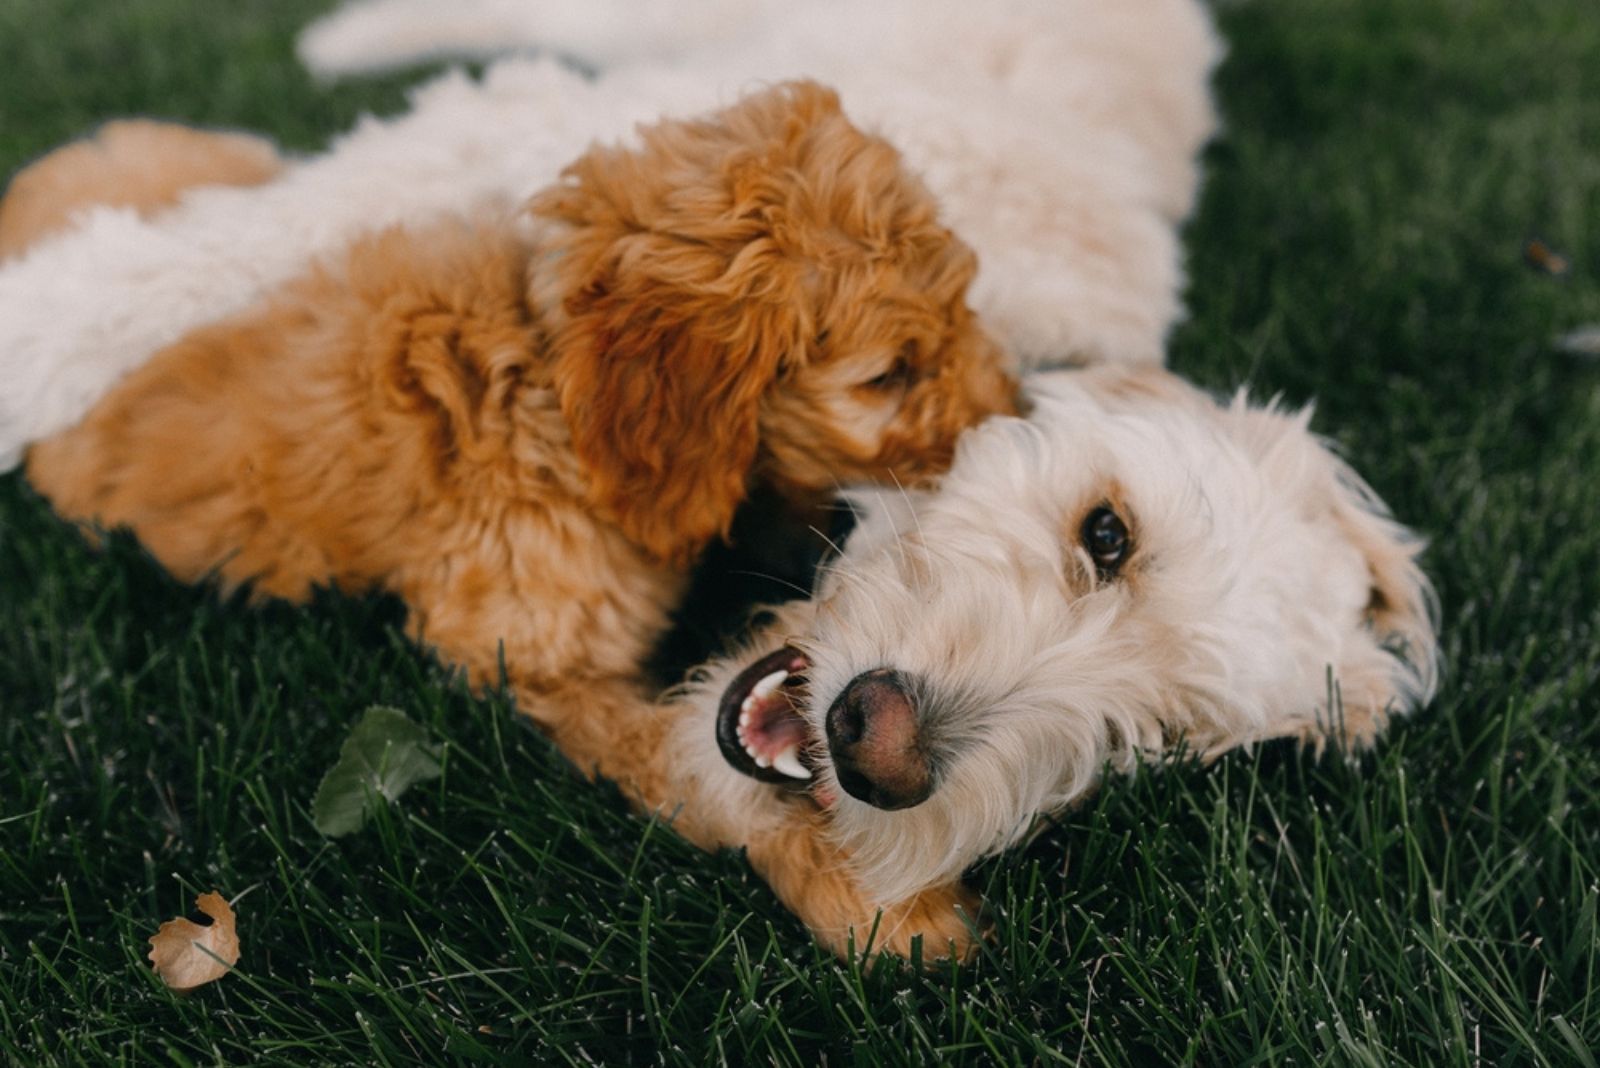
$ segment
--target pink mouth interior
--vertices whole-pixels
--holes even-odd
[[[749,696],[742,708],[736,730],[740,742],[760,767],[769,767],[785,750],[799,752],[807,743],[808,729],[794,705],[787,688],[782,687],[765,696]]]
[[[809,663],[803,654],[787,646],[753,661],[729,684],[718,705],[717,740],[723,756],[735,770],[764,782],[799,787],[812,782],[811,731],[802,713]]]

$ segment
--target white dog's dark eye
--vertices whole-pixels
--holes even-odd
[[[1131,540],[1126,524],[1110,507],[1100,506],[1091,511],[1085,519],[1081,529],[1081,540],[1094,562],[1100,578],[1107,579],[1114,577],[1131,549]]]

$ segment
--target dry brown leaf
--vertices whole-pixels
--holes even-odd
[[[170,988],[182,994],[224,976],[238,960],[240,952],[233,910],[220,894],[211,891],[196,898],[197,908],[214,921],[208,926],[202,926],[185,918],[177,918],[163,923],[156,934],[149,939],[152,949],[148,955],[156,971]]]

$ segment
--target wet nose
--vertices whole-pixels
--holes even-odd
[[[828,745],[839,784],[850,795],[882,809],[900,809],[915,806],[928,798],[933,788],[933,771],[920,736],[916,701],[906,677],[892,669],[880,669],[857,675],[831,704],[826,723]]]

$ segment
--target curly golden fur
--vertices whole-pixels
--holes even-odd
[[[522,709],[541,722],[581,769],[615,777],[646,807],[661,795],[651,709],[635,678],[682,590],[686,565],[721,532],[755,480],[802,499],[849,479],[915,483],[946,468],[961,429],[1015,405],[1014,384],[964,300],[976,264],[970,251],[938,222],[935,204],[887,143],[852,126],[832,91],[802,81],[763,91],[701,121],[666,121],[643,131],[637,148],[595,147],[520,211],[495,209],[372,234],[241,315],[190,334],[129,375],[78,426],[34,446],[28,476],[64,516],[130,530],[179,578],[250,586],[257,595],[300,600],[315,586],[394,591],[406,601],[412,632],[480,686],[508,677]],[[819,877],[813,812],[797,811],[797,823],[760,841],[683,825],[703,845],[744,844],[781,893]],[[863,899],[844,883],[813,913],[871,918]],[[68,172],[86,152],[72,145],[41,163]],[[147,163],[94,152],[98,169]],[[168,128],[189,150],[194,132]],[[160,127],[142,145],[161,152]]]
[[[955,435],[977,417],[1009,405],[1009,387],[997,372],[997,357],[964,302],[976,265],[972,252],[940,225],[932,198],[904,172],[895,148],[850,126],[832,92],[808,82],[754,96],[709,120],[668,123],[643,132],[644,150],[596,149],[567,169],[565,182],[533,198],[532,213],[551,224],[558,250],[536,270],[552,326],[553,378],[597,507],[659,557],[683,560],[726,526],[754,471],[796,491],[829,490],[842,479],[920,478],[947,465]]]

